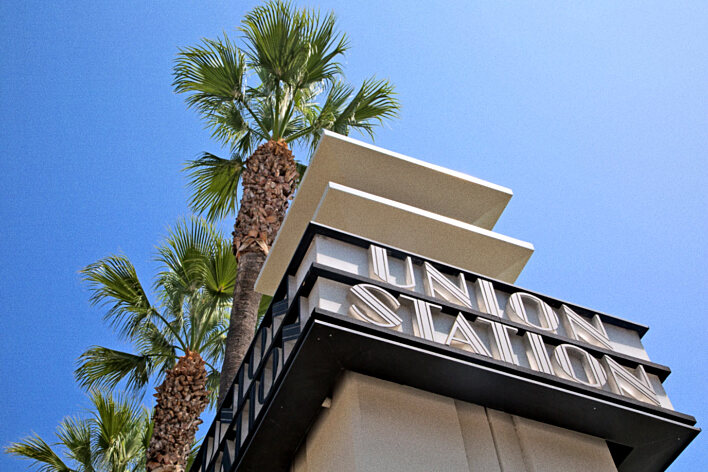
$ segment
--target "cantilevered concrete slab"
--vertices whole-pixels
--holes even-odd
[[[308,167],[287,220],[280,232],[298,237],[308,222],[302,218],[306,215],[312,215],[327,185],[330,181],[445,216],[486,229],[492,229],[512,196],[510,189],[458,172],[434,165],[335,133],[326,130]]]
[[[319,203],[309,220],[362,236],[369,239],[467,270],[507,282],[515,281],[534,250],[532,244],[506,236],[451,218],[332,182],[328,182]],[[285,226],[278,237],[256,283],[256,290],[269,295],[275,291],[302,235],[299,231],[291,245],[290,238],[283,238]]]
[[[462,173],[443,168],[331,132],[325,132],[306,172],[257,282],[256,291],[272,294],[309,222],[315,221],[416,253],[512,283],[517,277],[534,248],[529,244],[490,232],[512,195],[511,190]],[[420,222],[429,234],[425,247],[405,245],[421,240],[412,236],[399,217]],[[448,242],[444,236],[458,238],[449,242],[470,255],[463,262],[442,257]],[[323,205],[323,197],[328,187],[338,189]],[[354,224],[354,220],[367,223],[368,233],[362,233],[361,224]],[[448,229],[441,231],[438,224]],[[471,232],[466,236],[459,236],[465,232]],[[374,220],[380,227],[375,229]],[[331,187],[330,182],[340,186]]]

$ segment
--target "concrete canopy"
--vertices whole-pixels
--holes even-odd
[[[325,132],[306,172],[289,211],[272,247],[255,287],[259,293],[273,294],[309,222],[314,221],[349,232],[436,260],[508,282],[515,281],[533,251],[533,245],[490,231],[513,194],[509,189],[460,173],[429,164],[330,132]],[[430,235],[421,239],[420,233]]]
[[[374,146],[352,138],[325,131],[309,165],[292,207],[297,213],[306,207],[312,212],[318,203],[326,185],[331,181],[369,193],[468,223],[489,230],[493,228],[513,194],[510,189],[461,173]]]

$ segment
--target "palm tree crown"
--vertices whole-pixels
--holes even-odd
[[[174,84],[176,92],[188,94],[187,103],[201,114],[219,142],[230,147],[231,157],[225,160],[207,152],[188,164],[193,195],[191,201],[192,209],[212,219],[224,217],[236,209],[238,182],[246,160],[260,143],[270,141],[304,144],[314,149],[324,128],[347,136],[354,129],[373,136],[374,127],[385,119],[395,117],[400,106],[388,81],[369,78],[357,89],[343,81],[340,59],[350,46],[346,35],[337,31],[335,16],[331,13],[324,15],[312,10],[297,10],[289,3],[271,1],[247,14],[242,22],[243,48],[226,36],[215,40],[204,39],[199,45],[181,50],[174,68]]]
[[[152,431],[148,412],[122,395],[114,396],[95,391],[90,394],[93,408],[89,417],[66,417],[58,426],[56,434],[58,441],[53,447],[36,434],[12,444],[5,449],[6,453],[32,460],[34,468],[41,472],[106,472],[145,471],[145,453]],[[59,452],[54,449],[59,445]]]
[[[163,266],[155,281],[156,303],[151,301],[130,260],[123,255],[114,255],[100,260],[86,267],[82,273],[92,292],[91,303],[108,305],[105,319],[112,324],[123,338],[134,346],[134,352],[126,352],[99,346],[92,347],[80,356],[76,376],[81,386],[90,389],[102,387],[115,388],[122,380],[129,391],[142,391],[151,380],[159,383],[167,370],[172,369],[180,355],[189,352],[198,352],[204,357],[208,367],[208,388],[214,393],[219,380],[218,364],[223,353],[236,268],[230,249],[230,244],[207,223],[200,220],[178,222],[158,251],[157,259]]]

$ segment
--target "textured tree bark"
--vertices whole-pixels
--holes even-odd
[[[165,380],[156,389],[157,402],[153,416],[154,428],[147,452],[146,468],[148,472],[184,472],[186,461],[198,427],[202,422],[199,417],[208,403],[208,393],[206,387],[206,376],[205,363],[199,353],[190,351],[180,358],[175,366],[166,373]]]
[[[233,250],[238,262],[237,276],[234,291],[233,305],[226,342],[226,347],[221,374],[218,405],[221,405],[249,347],[255,331],[257,320],[257,312],[261,296],[253,288],[269,250],[284,219],[290,200],[294,193],[298,176],[297,167],[291,151],[284,141],[268,141],[260,146],[246,162],[242,176],[243,194],[234,228]]]
[[[257,320],[257,312],[261,295],[253,289],[255,283],[266,256],[261,252],[248,252],[240,256],[230,321],[227,336],[227,347],[221,372],[218,405],[221,404],[242,362],[249,347],[255,331]]]

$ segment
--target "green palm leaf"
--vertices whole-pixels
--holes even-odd
[[[114,389],[122,380],[126,380],[126,388],[133,392],[140,392],[146,386],[153,371],[153,366],[149,355],[138,355],[98,346],[93,346],[81,355],[77,361],[78,365],[75,371],[75,377],[81,387],[86,389],[103,388]]]
[[[8,454],[33,460],[32,465],[38,472],[74,472],[74,470],[67,466],[61,459],[43,439],[35,434],[5,448],[5,452]]]
[[[339,128],[345,127],[342,134],[348,134],[351,128],[366,132],[373,138],[373,127],[382,123],[384,119],[397,117],[399,106],[394,97],[393,85],[388,81],[371,78],[364,81],[358,92],[336,120],[332,129],[337,132]]]
[[[214,237],[211,227],[203,221],[196,219],[187,220],[181,219],[176,225],[168,230],[168,235],[163,244],[158,247],[157,259],[163,266],[163,270],[159,273],[155,283],[155,288],[168,287],[162,294],[169,294],[173,292],[178,296],[188,296],[194,293],[201,285],[204,276],[205,262],[211,250]]]
[[[144,460],[146,448],[145,436],[151,434],[151,425],[148,412],[123,395],[113,396],[95,391],[90,394],[93,407],[89,418],[73,417],[66,417],[59,425],[56,432],[57,439],[56,450],[36,434],[12,444],[5,449],[6,453],[32,460],[32,467],[41,472],[119,472],[144,470]],[[70,465],[62,459],[61,455],[65,457]]]
[[[67,450],[66,455],[80,465],[80,470],[87,472],[91,472],[95,470],[95,464],[96,458],[92,446],[92,430],[90,422],[79,418],[67,417],[60,423],[56,434]]]
[[[88,283],[91,293],[90,302],[94,305],[108,305],[109,309],[104,318],[117,328],[119,333],[125,337],[129,337],[148,316],[153,312],[153,308],[131,262],[124,256],[110,256],[91,264],[81,271],[84,281]]]
[[[219,245],[218,250],[207,263],[204,281],[204,287],[208,294],[215,299],[221,304],[227,303],[231,300],[235,283],[236,266],[236,262],[233,256],[232,250],[230,242],[224,242]]]
[[[208,114],[215,112],[223,103],[241,99],[244,87],[245,63],[243,54],[226,36],[222,39],[212,40],[204,39],[198,46],[181,49],[174,67],[174,80],[173,85],[177,92],[191,92],[190,97],[187,101],[188,105]]]
[[[103,459],[104,464],[109,464],[111,469],[115,471],[123,471],[142,451],[141,433],[145,427],[145,414],[138,404],[121,395],[116,396],[103,394],[99,392],[93,392],[92,399],[94,407],[92,420],[95,430],[93,446],[95,450]]]

